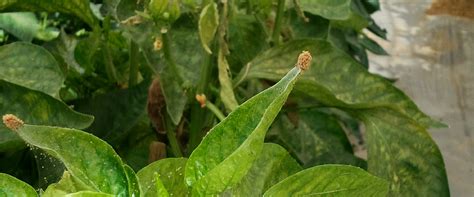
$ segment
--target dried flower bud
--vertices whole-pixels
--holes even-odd
[[[207,100],[205,95],[203,94],[196,94],[196,99],[200,104],[201,108],[204,108],[206,105],[206,100]]]
[[[312,58],[311,54],[307,51],[303,51],[299,54],[298,58],[297,65],[301,70],[307,70],[309,68]]]
[[[154,50],[157,51],[161,50],[163,44],[161,38],[157,37],[156,36],[154,43],[153,42]]]
[[[6,126],[7,127],[12,130],[16,130],[23,126],[24,122],[20,119],[14,115],[10,114],[6,114],[2,117],[3,121],[3,122]]]

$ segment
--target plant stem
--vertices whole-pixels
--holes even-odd
[[[208,101],[206,103],[206,108],[207,108],[212,112],[213,112],[216,117],[221,121],[223,121],[225,118],[224,114],[219,110],[217,106],[216,106],[212,103]]]
[[[196,104],[191,107],[191,118],[189,130],[189,141],[188,148],[189,154],[199,144],[202,136],[201,132],[204,126],[206,117],[207,115],[205,110],[202,110],[200,106]],[[206,53],[204,61],[201,67],[200,79],[198,83],[197,88],[195,94],[205,94],[207,91],[209,83],[209,79],[212,71],[212,55]]]
[[[139,67],[138,61],[139,49],[137,44],[131,40],[130,40],[129,63],[130,61],[129,76],[129,87],[136,85],[138,81],[138,77]]]
[[[274,26],[272,37],[273,44],[275,45],[279,45],[280,43],[280,36],[281,28],[283,17],[285,5],[285,0],[278,0],[278,4],[277,13]]]
[[[103,45],[104,49],[104,55],[106,71],[109,80],[113,80],[114,82],[118,82],[117,71],[116,73],[115,67],[113,63],[113,59],[111,54],[109,44],[108,45],[110,26],[110,16],[106,16],[104,20],[104,37],[105,41]]]
[[[171,150],[175,157],[183,157],[178,141],[176,137],[176,134],[174,130],[172,124],[171,126],[170,121],[168,117],[165,121],[166,121],[166,133]]]

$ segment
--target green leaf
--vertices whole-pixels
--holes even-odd
[[[52,96],[57,96],[60,89],[65,79],[59,66],[54,57],[45,49],[39,46],[22,42],[11,43],[0,47],[0,79],[8,81],[35,90],[41,91]]]
[[[75,15],[92,27],[96,26],[98,22],[90,8],[90,4],[89,0],[8,0],[6,3],[0,4],[0,11],[6,8],[10,8],[10,10],[18,10],[39,11],[58,12]]]
[[[187,102],[187,98],[186,93],[180,85],[173,74],[171,67],[167,65],[160,76],[160,84],[166,104],[166,110],[172,121],[176,125],[178,125],[183,115],[183,112]]]
[[[0,13],[0,28],[5,30],[13,35],[23,41],[31,42],[33,38],[37,38],[45,41],[49,41],[59,36],[59,29],[52,27],[46,27],[39,21],[34,13],[30,12],[13,12],[9,13]]]
[[[80,100],[73,103],[77,111],[84,113],[93,115],[95,119],[94,123],[86,130],[91,132],[95,135],[105,140],[114,145],[124,138],[130,130],[138,121],[141,116],[145,111],[147,95],[147,91],[149,83],[146,79],[136,86],[125,89],[117,90],[109,92],[106,94],[96,96],[85,100]]]
[[[440,154],[435,145],[424,131],[430,126],[438,126],[439,124],[420,111],[414,103],[402,92],[396,88],[388,81],[376,75],[372,75],[350,57],[339,51],[325,41],[315,40],[301,40],[291,42],[284,46],[268,51],[258,58],[251,62],[251,66],[248,74],[250,78],[260,77],[275,80],[291,66],[290,58],[296,56],[299,51],[308,50],[312,52],[314,61],[313,68],[299,80],[295,88],[307,94],[327,106],[337,107],[355,114],[364,120],[368,128],[368,134],[377,131],[377,136],[372,135],[368,145],[375,152],[369,153],[368,161],[368,168],[377,175],[384,177],[389,177],[392,183],[395,179],[395,175],[399,181],[406,182],[403,187],[411,188],[414,190],[406,189],[400,190],[396,183],[392,190],[396,192],[401,190],[403,195],[415,191],[425,193],[432,186],[447,191],[446,179],[442,176],[445,172]],[[383,141],[385,146],[394,146],[390,151],[393,155],[386,156],[380,152],[382,149],[379,141]],[[416,134],[422,134],[426,136],[415,142]],[[393,162],[396,167],[388,168],[387,163]],[[380,161],[381,157],[385,157],[385,165]],[[374,121],[366,122],[374,118],[378,118],[378,122]],[[435,189],[436,193],[445,194]],[[428,181],[420,177],[427,177]],[[420,184],[426,184],[422,188]],[[421,190],[415,190],[418,186]]]
[[[0,80],[0,114],[14,114],[22,118],[28,123],[58,126],[81,129],[88,127],[93,122],[93,117],[88,115],[82,114],[74,111],[65,104],[42,92],[36,91],[2,80]],[[10,131],[1,123],[0,128],[0,152],[13,147],[17,147],[22,143],[20,139]]]
[[[238,107],[238,103],[235,97],[233,90],[232,82],[229,75],[230,71],[228,63],[223,51],[220,48],[218,55],[218,78],[221,86],[220,91],[220,97],[226,108],[228,112],[230,112],[234,110]]]
[[[24,182],[14,177],[7,174],[1,173],[0,174],[0,196],[10,197],[17,196],[34,197],[38,196],[36,192],[31,186]]]
[[[320,38],[322,39],[326,37],[328,33],[330,21],[320,16],[314,15],[309,13],[305,13],[305,17],[310,21],[306,21],[299,16],[295,10],[287,10],[288,16],[287,23],[291,28],[292,38]]]
[[[334,20],[330,23],[332,27],[336,27],[344,29],[352,29],[358,32],[365,28],[369,25],[369,21],[360,14],[352,10],[348,18],[343,20]]]
[[[80,191],[80,192],[69,194],[68,193],[67,197],[114,197],[115,195],[108,194],[99,192],[87,191]]]
[[[260,52],[268,48],[269,48],[269,44],[266,40],[268,36],[265,31],[262,25],[256,20],[255,16],[240,14],[236,14],[229,18],[229,23],[227,35],[228,38],[227,43],[230,54],[226,57],[229,63],[232,73],[235,71],[237,73],[242,67],[256,56]],[[249,1],[253,3],[261,2],[263,1]]]
[[[359,168],[351,166],[339,165],[322,165],[307,169],[289,177],[275,185],[265,192],[264,196],[347,196],[386,196],[388,192],[388,185],[386,181],[374,176]]]
[[[338,50],[325,40],[319,40],[304,39],[291,41],[282,46],[273,48],[265,52],[249,63],[250,65],[248,72],[242,72],[241,75],[247,73],[246,78],[263,78],[276,81],[286,72],[291,69],[294,64],[292,60],[303,50],[309,50],[313,55],[313,59],[312,68],[298,82],[295,88],[316,99],[320,102],[327,106],[354,109],[362,109],[384,107],[391,108],[404,115],[411,117],[425,126],[437,126],[441,123],[433,120],[418,109],[414,102],[409,99],[404,93],[395,87],[388,81],[379,76],[369,73],[365,68],[343,52]]]
[[[184,81],[184,87],[188,86],[192,86],[198,83],[201,71],[201,66],[204,60],[204,57],[207,55],[200,45],[199,34],[195,29],[199,27],[193,22],[197,19],[191,17],[190,15],[184,15],[175,22],[169,32],[170,37],[172,42],[171,47],[171,54],[175,54],[175,60],[178,66],[180,73],[183,77]]]
[[[64,196],[68,194],[75,193],[81,191],[91,190],[91,188],[90,188],[83,183],[79,181],[71,175],[68,171],[64,171],[64,172],[59,182],[51,184],[47,188],[41,196],[43,197],[47,197]]]
[[[210,130],[199,146],[193,151],[187,163],[185,177],[187,184],[193,187],[193,194],[200,195],[211,195],[220,193],[238,183],[246,174],[262,149],[264,139],[266,132],[281,108],[292,89],[301,70],[295,66],[291,71],[276,84],[270,88],[258,94],[241,105],[236,109],[225,119]]]
[[[344,19],[350,18],[349,17],[351,13],[351,0],[300,0],[300,5],[303,10],[313,14],[321,16],[328,19],[341,20],[346,20]]]
[[[422,127],[411,119],[405,117],[390,109],[381,108],[361,111],[356,113],[364,122],[366,127],[368,152],[368,171],[377,176],[387,179],[390,183],[390,196],[407,196],[415,194],[418,196],[450,196],[449,188],[443,159],[439,149],[425,128]]]
[[[179,196],[189,196],[189,191],[187,186],[184,181],[184,171],[187,159],[185,158],[167,158],[152,163],[139,171],[137,174],[143,194],[145,197],[152,196],[162,195]]]
[[[356,157],[353,152],[352,147],[343,129],[340,125],[336,118],[324,113],[315,110],[301,111],[294,114],[298,119],[296,126],[289,120],[287,116],[282,115],[275,123],[268,135],[270,141],[278,143],[282,145],[298,158],[302,163],[304,167],[309,167],[324,164],[345,164],[365,167],[363,160]]]
[[[73,129],[45,126],[31,125],[25,124],[16,131],[24,141],[33,146],[44,150],[51,155],[61,160],[68,170],[70,174],[83,184],[88,186],[90,190],[117,195],[130,195],[129,183],[126,170],[119,156],[114,151],[112,147],[100,139],[88,133]]]
[[[36,32],[39,27],[38,21],[34,13],[28,12],[18,12],[14,13],[0,13],[0,28],[12,34],[16,37],[23,41],[31,42]]]
[[[140,196],[140,194],[141,192],[139,183],[138,178],[135,173],[133,169],[129,166],[125,164],[124,163],[124,168],[127,176],[129,191],[129,196],[136,196],[136,197]]]
[[[212,52],[209,46],[209,45],[214,38],[219,22],[218,19],[218,15],[217,4],[213,2],[204,7],[201,12],[199,20],[199,33],[201,40],[202,45],[206,51],[210,54],[212,54]]]
[[[237,186],[232,188],[232,196],[260,196],[269,188],[289,176],[302,170],[302,168],[290,155],[284,148],[276,144],[269,143],[265,143],[262,152],[243,179],[241,180]]]
[[[389,55],[377,42],[371,39],[364,35],[363,35],[358,39],[360,40],[360,44],[370,51],[374,53],[374,54],[381,55]]]

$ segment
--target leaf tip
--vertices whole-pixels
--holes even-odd
[[[298,59],[296,66],[297,66],[302,70],[307,70],[309,68],[312,58],[312,57],[309,51],[303,51],[299,54]]]
[[[196,94],[195,99],[196,97],[196,99],[200,104],[201,108],[204,108],[206,105],[206,100],[207,100],[205,95],[203,94]]]
[[[12,114],[6,114],[2,116],[3,122],[9,129],[10,129],[15,131],[19,129],[19,128],[23,126],[24,122],[20,119],[14,115]]]

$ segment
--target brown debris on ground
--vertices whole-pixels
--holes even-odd
[[[474,0],[435,0],[431,6],[426,12],[427,14],[432,15],[449,15],[468,18],[470,19],[474,19]]]

